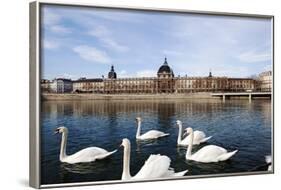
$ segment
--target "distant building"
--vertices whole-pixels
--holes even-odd
[[[244,91],[255,91],[256,89],[256,81],[254,79],[250,78],[228,78],[228,86],[225,91],[239,92]]]
[[[112,64],[110,72],[108,74],[108,78],[111,79],[116,79],[117,77],[117,75],[115,71],[114,72],[114,67]]]
[[[218,77],[214,77],[210,71],[208,76],[204,77],[179,77],[181,76],[175,77],[172,68],[168,65],[167,58],[165,58],[164,62],[159,68],[157,73],[157,77],[150,77],[128,78],[115,78],[109,77],[106,79],[104,79],[104,93],[108,94],[121,93],[160,93],[182,93],[205,92],[227,92],[232,91],[237,92],[241,91],[254,90],[255,88],[255,80],[251,78],[236,78]],[[112,68],[108,75],[108,76],[112,76]]]
[[[73,87],[72,82],[70,79],[61,78],[57,78],[55,79],[54,79],[50,85],[50,91],[56,93],[68,93],[73,91]]]
[[[80,78],[80,79],[73,81],[73,92],[80,93],[103,93],[104,91],[104,84],[103,79],[98,78],[94,79]]]
[[[46,79],[41,79],[41,92],[50,92],[50,89],[51,81]]]
[[[259,74],[258,79],[258,90],[263,91],[271,91],[272,89],[272,71],[265,71],[267,72],[263,72]]]
[[[208,75],[203,77],[188,77],[187,75],[183,77],[179,76],[175,77],[173,70],[169,65],[166,57],[163,64],[159,68],[157,72],[157,77],[120,78],[117,78],[117,74],[114,69],[114,66],[112,65],[107,78],[91,78],[93,79],[82,78],[72,81],[68,79],[56,79],[50,84],[51,92],[62,93],[66,92],[85,93],[123,94],[146,94],[169,93],[184,93],[207,92],[240,92],[260,90],[265,91],[271,90],[272,77],[270,73],[265,72],[265,73],[260,74],[258,81],[252,78],[237,78],[219,77],[213,76],[211,70]],[[45,86],[45,83],[41,84]]]

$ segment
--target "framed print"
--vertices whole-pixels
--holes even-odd
[[[209,12],[136,7],[121,7],[78,4],[51,3],[38,1],[30,3],[30,186],[37,188],[150,181],[159,180],[176,180],[193,178],[274,173],[274,125],[273,121],[274,89],[274,21],[272,15],[259,15]]]

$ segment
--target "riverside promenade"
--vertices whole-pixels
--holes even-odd
[[[221,99],[224,101],[227,99],[249,99],[250,102],[252,98],[271,98],[271,92],[243,92],[215,93],[199,92],[197,93],[190,93],[182,94],[184,93],[179,94],[175,93],[171,94],[166,93],[160,94],[101,94],[87,93],[83,94],[73,93],[45,93],[41,94],[42,101],[47,100],[55,100],[59,101],[66,100],[166,100],[189,99]]]
[[[219,97],[213,97],[212,98],[211,93],[199,93],[179,94],[96,94],[90,93],[85,94],[65,93],[61,94],[53,93],[43,93],[41,96],[42,100],[59,100],[57,101],[64,100],[163,100],[184,99],[215,99],[213,98],[219,99]]]

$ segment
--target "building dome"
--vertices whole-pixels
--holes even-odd
[[[167,62],[167,58],[165,56],[165,60],[163,64],[159,69],[157,73],[158,77],[162,76],[165,75],[163,76],[173,77],[174,75],[173,71],[170,67]]]
[[[117,75],[115,71],[114,72],[114,67],[112,64],[110,72],[108,74],[108,78],[112,79],[116,79],[117,77]]]

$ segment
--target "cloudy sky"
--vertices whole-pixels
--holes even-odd
[[[214,16],[206,15],[150,12],[100,9],[94,8],[69,7],[44,5],[42,12],[42,77],[49,79],[60,77],[76,79],[80,77],[95,78],[106,76],[113,64],[119,77],[135,77],[156,76],[157,71],[164,61],[164,57],[167,56],[168,62],[174,71],[175,75],[207,76],[210,68],[214,76],[247,77],[271,69],[272,59],[271,20],[267,19],[248,18],[224,16]]]

